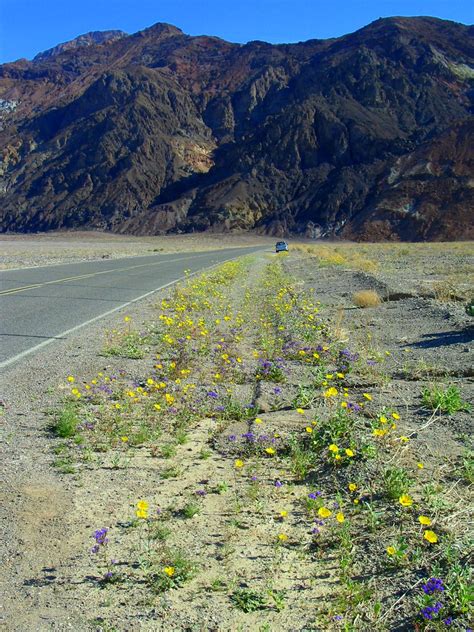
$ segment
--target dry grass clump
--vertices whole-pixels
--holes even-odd
[[[373,307],[380,305],[382,301],[378,293],[374,290],[361,290],[353,294],[352,300],[355,305],[362,308]]]

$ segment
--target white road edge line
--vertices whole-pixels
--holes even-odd
[[[238,258],[244,255],[238,255],[219,262],[210,266],[202,268],[186,276],[180,277],[172,281],[146,293],[132,300],[76,326],[36,345],[7,360],[0,363],[0,370],[6,367],[44,347],[56,341],[60,338],[66,337],[72,333],[105,317],[141,300],[154,293],[204,271],[209,270],[222,264]]]

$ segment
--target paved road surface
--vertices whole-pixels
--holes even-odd
[[[240,255],[258,251],[261,247],[227,249],[209,252],[181,253],[79,263],[0,271],[0,369],[6,367],[59,338],[64,338],[77,329],[109,314],[183,277],[185,270],[196,271]]]

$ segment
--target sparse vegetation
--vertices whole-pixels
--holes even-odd
[[[60,415],[67,433],[55,449],[58,469],[78,474],[84,467],[123,476],[121,484],[136,496],[128,512],[123,504],[110,515],[102,508],[107,527],[98,526],[95,579],[98,588],[105,589],[118,610],[149,602],[159,614],[179,603],[173,614],[177,630],[183,621],[201,623],[208,612],[224,627],[251,625],[256,630],[285,628],[289,610],[306,629],[350,630],[387,629],[409,625],[421,632],[442,629],[444,619],[452,618],[456,627],[468,626],[469,607],[465,504],[472,478],[472,454],[445,435],[453,458],[441,457],[435,411],[448,416],[470,410],[457,384],[423,386],[437,369],[403,339],[398,348],[388,349],[369,326],[375,313],[382,323],[393,304],[377,301],[369,315],[361,310],[347,310],[351,296],[346,293],[344,306],[327,307],[306,279],[315,267],[305,252],[284,257],[240,259],[183,282],[161,301],[138,369],[131,356],[123,357],[125,370],[101,371],[87,380],[81,376],[66,377],[67,401]],[[332,261],[326,251],[327,274],[361,270],[342,245]],[[131,320],[115,330],[117,349],[130,333]],[[440,579],[445,590],[429,593],[432,578]],[[289,591],[288,585],[308,585],[307,591]],[[401,256],[392,243],[386,248]],[[199,600],[207,605],[197,613]],[[300,265],[298,279],[291,272]]]

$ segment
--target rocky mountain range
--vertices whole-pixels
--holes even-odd
[[[275,45],[256,40],[243,45],[208,36],[190,37],[174,26],[160,23],[130,36],[118,31],[88,34],[39,55],[32,61],[20,60],[0,66],[0,139],[3,150],[0,166],[0,230],[5,231],[35,231],[86,227],[141,234],[169,232],[251,230],[277,236],[297,233],[312,237],[336,237],[367,240],[395,239],[412,240],[474,239],[474,27],[427,17],[397,18],[381,19],[354,33],[339,38]]]

